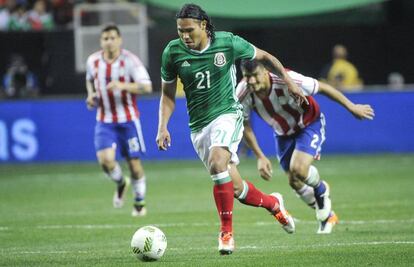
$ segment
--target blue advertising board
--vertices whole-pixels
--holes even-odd
[[[95,154],[93,142],[93,136],[95,121],[95,112],[87,110],[83,99],[64,100],[60,99],[56,100],[0,101],[0,162],[37,162],[60,161],[83,161],[95,160]],[[341,106],[323,96],[316,96],[321,108],[325,114],[327,122],[327,138],[323,147],[323,153],[393,153],[414,152],[414,90],[405,92],[366,92],[346,94],[354,103],[369,103],[375,108],[376,118],[372,121],[360,121],[356,119]],[[167,151],[158,151],[155,141],[158,119],[159,97],[142,98],[137,102],[141,113],[141,121],[147,148],[147,153],[143,158],[152,160],[165,159],[193,159],[197,157],[191,143],[185,99],[178,98],[176,102],[176,108],[168,126],[172,137],[172,147]],[[261,145],[265,153],[272,156],[275,150],[272,129],[256,116],[252,116],[252,124]]]

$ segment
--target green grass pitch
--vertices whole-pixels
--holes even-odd
[[[236,250],[231,256],[219,256],[217,249],[218,219],[212,194],[212,183],[207,172],[199,161],[144,161],[147,178],[148,215],[144,218],[134,218],[130,216],[132,201],[130,191],[125,207],[121,209],[112,209],[112,196],[115,185],[105,178],[96,163],[17,165],[0,165],[0,266],[186,266],[414,266],[414,155],[403,155],[339,156],[327,155],[317,164],[322,178],[330,182],[334,208],[341,221],[332,234],[321,236],[316,234],[317,227],[314,212],[300,201],[288,187],[287,180],[274,162],[275,173],[272,181],[267,182],[260,179],[256,171],[256,163],[254,159],[242,160],[240,172],[264,192],[280,191],[284,196],[287,207],[296,219],[297,232],[292,235],[286,234],[263,209],[247,207],[235,200],[234,223]],[[168,246],[165,255],[159,262],[141,263],[134,257],[130,248],[130,239],[137,228],[150,224],[160,227],[167,236]]]

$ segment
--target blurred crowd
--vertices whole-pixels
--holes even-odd
[[[63,28],[71,26],[73,17],[73,6],[79,3],[96,3],[101,1],[95,0],[17,0],[0,0],[0,31],[29,31],[50,30],[56,28]],[[118,0],[116,1],[105,1],[108,2],[124,2],[122,1]]]

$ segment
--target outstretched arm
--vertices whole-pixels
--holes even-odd
[[[257,159],[257,167],[261,177],[266,180],[270,180],[272,176],[272,165],[269,159],[266,157],[258,144],[256,137],[252,129],[249,121],[245,121],[244,124],[244,130],[243,135],[246,141],[248,146],[251,148]]]
[[[373,109],[370,105],[366,104],[355,104],[351,101],[342,93],[330,85],[326,83],[319,81],[319,92],[327,96],[336,102],[343,106],[358,119],[367,119],[371,120],[374,118],[375,114]]]
[[[160,101],[159,112],[158,130],[156,140],[157,145],[160,150],[167,150],[171,143],[171,139],[170,134],[167,128],[168,123],[171,116],[175,108],[175,100],[176,86],[176,82],[168,83],[162,82],[162,89],[161,87],[162,92]]]
[[[299,104],[303,102],[308,104],[308,100],[306,98],[303,93],[292,79],[287,73],[280,61],[275,57],[267,52],[263,50],[256,48],[256,55],[255,59],[265,66],[266,69],[275,74],[285,81],[286,85],[287,85],[289,90],[293,95],[296,99]]]

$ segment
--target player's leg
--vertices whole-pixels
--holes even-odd
[[[305,203],[310,207],[313,209],[315,209],[316,202],[314,194],[314,188],[306,184],[305,183],[290,172],[288,170],[287,175],[289,180],[289,184],[291,188],[295,191],[296,195]]]
[[[210,175],[214,182],[213,193],[221,224],[219,236],[219,251],[221,255],[231,254],[234,249],[234,245],[232,219],[234,202],[233,193],[233,184],[227,167],[230,159],[230,154],[228,150],[222,147],[216,147],[211,147],[208,160]]]
[[[319,158],[322,144],[325,138],[324,121],[323,113],[321,114],[321,118],[308,126],[295,138],[296,142],[294,151],[291,158],[289,171],[291,176],[292,176],[296,179],[300,180],[308,186],[313,188],[316,205],[315,204],[316,212],[316,216],[322,225],[330,219],[337,219],[332,210],[332,205],[330,197],[330,189],[328,183],[320,179],[319,171],[312,163],[315,158]],[[311,193],[306,187],[304,187],[295,189],[302,189],[302,195]]]
[[[137,217],[141,216],[145,216],[147,212],[145,199],[146,193],[146,178],[142,164],[140,159],[136,158],[128,160],[128,165],[130,170],[131,176],[131,184],[134,201],[132,213],[132,216]]]
[[[289,180],[289,184],[299,197],[309,206],[314,207],[315,203],[315,200],[313,188],[307,185],[300,179],[299,179],[290,172],[290,166],[293,152],[295,151],[296,141],[294,136],[279,136],[275,135],[276,151],[277,155],[280,165],[287,175]]]
[[[121,154],[127,159],[128,165],[130,171],[132,190],[134,201],[132,213],[134,217],[146,215],[147,211],[145,206],[146,182],[146,178],[143,167],[141,162],[140,157],[146,150],[142,132],[141,125],[139,119],[133,121],[122,124],[123,129],[122,134],[120,138],[121,148]]]
[[[123,206],[123,201],[127,185],[122,172],[122,168],[116,160],[117,134],[116,128],[114,124],[102,123],[98,122],[95,127],[95,145],[96,153],[98,161],[101,166],[103,170],[111,180],[115,182],[117,186],[114,195],[113,200],[113,204],[115,208],[119,208]]]
[[[295,230],[295,226],[294,221],[292,217],[287,211],[284,206],[284,201],[282,195],[278,193],[266,194],[261,191],[255,187],[252,183],[246,180],[243,180],[237,168],[236,164],[230,162],[229,169],[230,175],[233,181],[234,187],[234,196],[243,204],[244,204],[256,207],[262,207],[269,211],[279,222],[284,230],[289,233],[293,233]]]
[[[200,131],[191,134],[191,139],[195,150],[209,172],[213,182],[213,195],[221,223],[219,237],[219,252],[223,255],[232,253],[234,249],[234,244],[232,222],[232,217],[234,201],[233,194],[233,184],[228,169],[228,164],[232,155],[228,149],[229,144],[233,138],[232,137],[238,116],[235,114],[227,114],[219,117],[205,127]],[[236,125],[241,125],[241,121]]]

